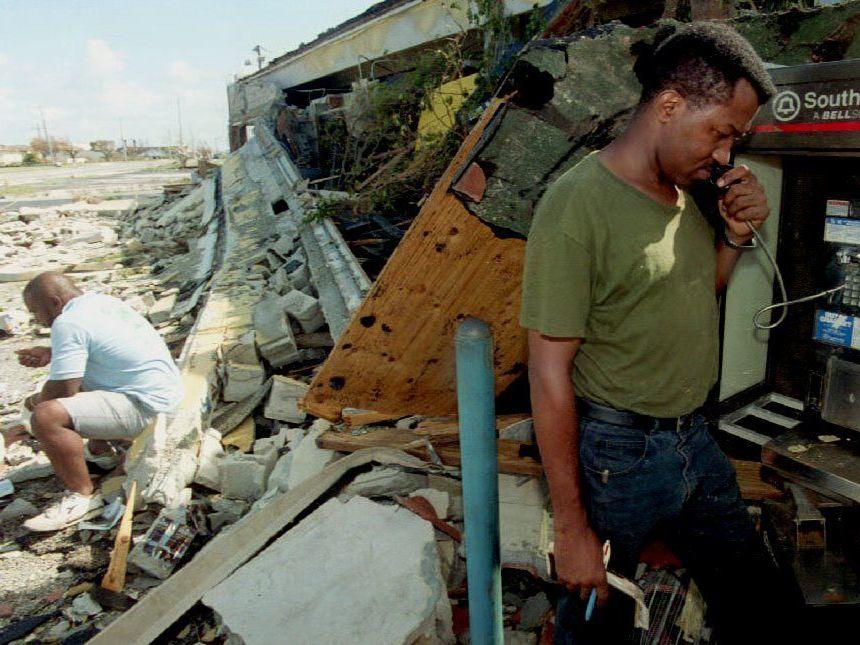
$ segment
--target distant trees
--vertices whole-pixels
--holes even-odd
[[[73,145],[65,138],[60,138],[50,137],[50,147],[47,140],[42,137],[36,137],[30,140],[30,150],[41,155],[44,158],[49,158],[51,153],[55,154],[63,152],[69,154],[73,159],[76,152]]]

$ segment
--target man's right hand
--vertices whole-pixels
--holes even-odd
[[[32,347],[15,351],[20,364],[27,367],[37,368],[47,366],[51,360],[51,349],[48,347]]]
[[[592,589],[596,589],[598,604],[603,605],[608,600],[609,591],[603,559],[603,546],[590,527],[585,526],[572,530],[556,530],[555,535],[554,553],[557,578],[560,584],[572,591],[579,590],[581,599],[586,601]]]

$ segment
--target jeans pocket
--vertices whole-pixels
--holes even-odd
[[[649,443],[649,436],[642,432],[640,436],[632,436],[626,431],[623,436],[610,432],[604,432],[598,429],[586,427],[580,445],[580,461],[584,469],[601,475],[605,478],[611,476],[620,475],[631,471],[645,458]]]

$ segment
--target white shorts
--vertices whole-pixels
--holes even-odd
[[[145,409],[133,399],[125,394],[105,391],[86,391],[67,398],[56,399],[69,413],[75,430],[83,437],[102,440],[131,440],[143,431],[155,415]]]

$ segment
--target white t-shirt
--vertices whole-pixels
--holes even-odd
[[[183,394],[179,372],[163,339],[147,320],[122,301],[110,296],[92,293],[84,293],[68,302],[51,326],[52,357],[51,361],[50,380],[65,380],[83,377],[82,389],[89,391],[101,390],[126,394],[154,413],[171,411],[177,407]]]

